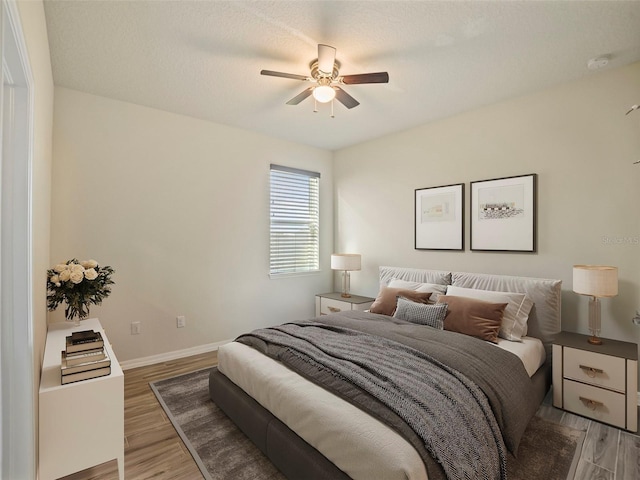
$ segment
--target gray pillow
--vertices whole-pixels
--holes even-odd
[[[394,317],[403,320],[418,324],[429,326],[438,329],[443,329],[444,321],[447,311],[447,305],[443,303],[431,305],[413,302],[398,296],[397,308]]]

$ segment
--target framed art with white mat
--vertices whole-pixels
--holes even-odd
[[[470,227],[472,251],[519,252],[535,252],[537,247],[536,242],[537,202],[537,173],[528,175],[508,177],[489,180],[471,182],[471,216]]]
[[[415,189],[415,249],[434,250],[464,250],[464,183],[444,186]]]

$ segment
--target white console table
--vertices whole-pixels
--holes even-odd
[[[83,320],[78,328],[69,323],[58,323],[49,325],[46,342],[39,394],[39,479],[44,480],[56,479],[117,458],[119,479],[124,480],[124,375],[98,319]],[[111,360],[111,371],[110,375],[68,384],[61,386],[61,353],[65,348],[65,338],[73,332],[84,330],[101,331],[105,344],[105,348]]]

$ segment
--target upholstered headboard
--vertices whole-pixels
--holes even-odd
[[[452,285],[460,287],[496,291],[524,293],[535,303],[529,315],[527,335],[538,338],[542,341],[549,356],[553,336],[561,330],[561,280],[541,279],[526,277],[431,270],[408,268],[380,266],[380,286],[385,286],[394,278],[410,281],[419,282]]]
[[[413,268],[390,267],[383,266],[379,267],[380,275],[380,286],[386,286],[394,278],[408,281],[424,283],[429,283],[445,285],[450,285],[452,276],[451,272],[445,271],[417,269]]]

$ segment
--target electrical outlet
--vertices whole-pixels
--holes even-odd
[[[177,328],[182,328],[186,326],[186,320],[185,316],[180,316],[176,317],[176,324]]]
[[[141,323],[140,321],[136,321],[131,323],[131,335],[137,335],[141,333]]]

